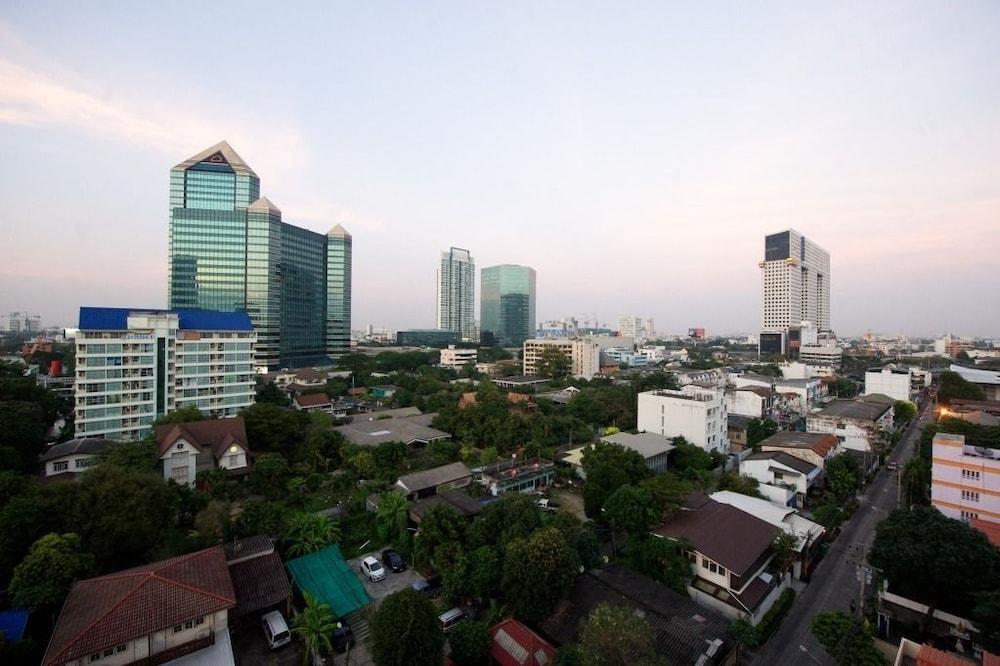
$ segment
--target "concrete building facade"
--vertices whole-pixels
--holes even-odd
[[[437,279],[437,329],[456,332],[465,340],[473,341],[475,337],[475,316],[474,307],[475,285],[475,261],[468,250],[454,247],[441,253]]]
[[[994,448],[978,447],[968,442],[963,435],[937,433],[932,443],[931,503],[948,517],[966,521],[977,519],[1000,524],[1000,450]]]
[[[668,437],[682,436],[690,443],[709,451],[729,452],[727,408],[722,390],[708,389],[690,385],[678,390],[662,389],[639,393],[637,411],[637,429],[641,432],[655,433]]]

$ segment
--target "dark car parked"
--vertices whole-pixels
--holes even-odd
[[[432,576],[431,578],[419,580],[411,584],[411,587],[417,591],[431,598],[437,597],[440,593],[442,589],[442,582],[440,576]]]
[[[337,653],[342,653],[355,646],[356,640],[349,624],[343,620],[337,621],[337,627],[333,634],[332,641],[333,648]]]
[[[397,573],[404,571],[406,567],[405,562],[399,553],[392,549],[387,549],[382,552],[382,561],[384,566],[392,572]]]

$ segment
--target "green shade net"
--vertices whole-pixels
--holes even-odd
[[[316,552],[291,560],[287,565],[293,580],[300,590],[310,595],[318,601],[329,605],[335,617],[343,617],[369,604],[372,600],[363,587],[355,572],[350,569],[338,546],[334,544]]]

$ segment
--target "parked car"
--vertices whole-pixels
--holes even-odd
[[[375,558],[371,556],[367,556],[362,561],[360,567],[361,572],[372,582],[378,582],[384,579],[385,575],[385,570],[379,561]]]
[[[891,462],[887,463],[887,469],[891,471],[895,471],[898,470],[899,466],[897,462]]]
[[[290,632],[287,624],[280,611],[272,611],[262,616],[261,621],[263,630],[269,646],[273,650],[291,642]]]
[[[415,590],[431,598],[437,597],[440,593],[442,588],[442,582],[440,576],[434,576],[428,579],[421,579],[412,583],[411,587]]]
[[[399,553],[392,549],[387,549],[382,552],[382,562],[386,568],[395,573],[403,572],[406,568],[405,562]]]
[[[466,611],[460,608],[454,608],[439,615],[439,621],[442,631],[447,632],[457,624],[468,618]]]
[[[356,643],[355,637],[349,624],[343,620],[339,620],[331,640],[332,646],[335,651],[339,653],[345,652],[349,649],[354,647]]]
[[[559,510],[560,505],[554,501],[544,498],[536,501],[536,506],[543,511],[548,512],[555,512]]]

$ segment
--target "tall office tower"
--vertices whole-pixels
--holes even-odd
[[[534,336],[536,320],[536,271],[530,267],[517,265],[500,265],[481,269],[481,288],[480,327],[484,339],[491,336],[499,345],[507,347],[521,347],[525,340]]]
[[[619,318],[618,325],[618,332],[620,336],[627,337],[641,337],[643,332],[643,322],[642,318],[629,315],[624,315]]]
[[[256,336],[247,313],[198,310],[170,310],[81,307],[76,341],[76,407],[75,436],[80,437],[102,437],[119,440],[139,440],[149,433],[154,419],[191,405],[211,417],[230,417],[254,403],[255,393],[254,348]]]
[[[257,333],[257,364],[270,368],[311,365],[326,362],[328,355],[349,352],[351,245],[350,235],[338,224],[327,236],[282,222],[282,213],[268,198],[260,196],[259,178],[225,140],[173,167],[170,176],[169,308],[176,309],[202,309],[248,312]]]
[[[37,333],[41,331],[41,321],[39,315],[22,312],[10,312],[8,316],[8,331],[14,333]]]
[[[458,332],[465,340],[474,340],[474,317],[475,269],[474,261],[468,250],[453,247],[448,251],[441,253],[440,267],[438,271],[438,281],[437,302],[438,306],[437,329]]]
[[[820,332],[830,331],[830,254],[826,251],[793,229],[765,236],[765,258],[759,264],[762,274],[762,329],[760,347],[762,353],[782,353],[795,357],[799,344],[797,335],[803,322],[808,322]]]

